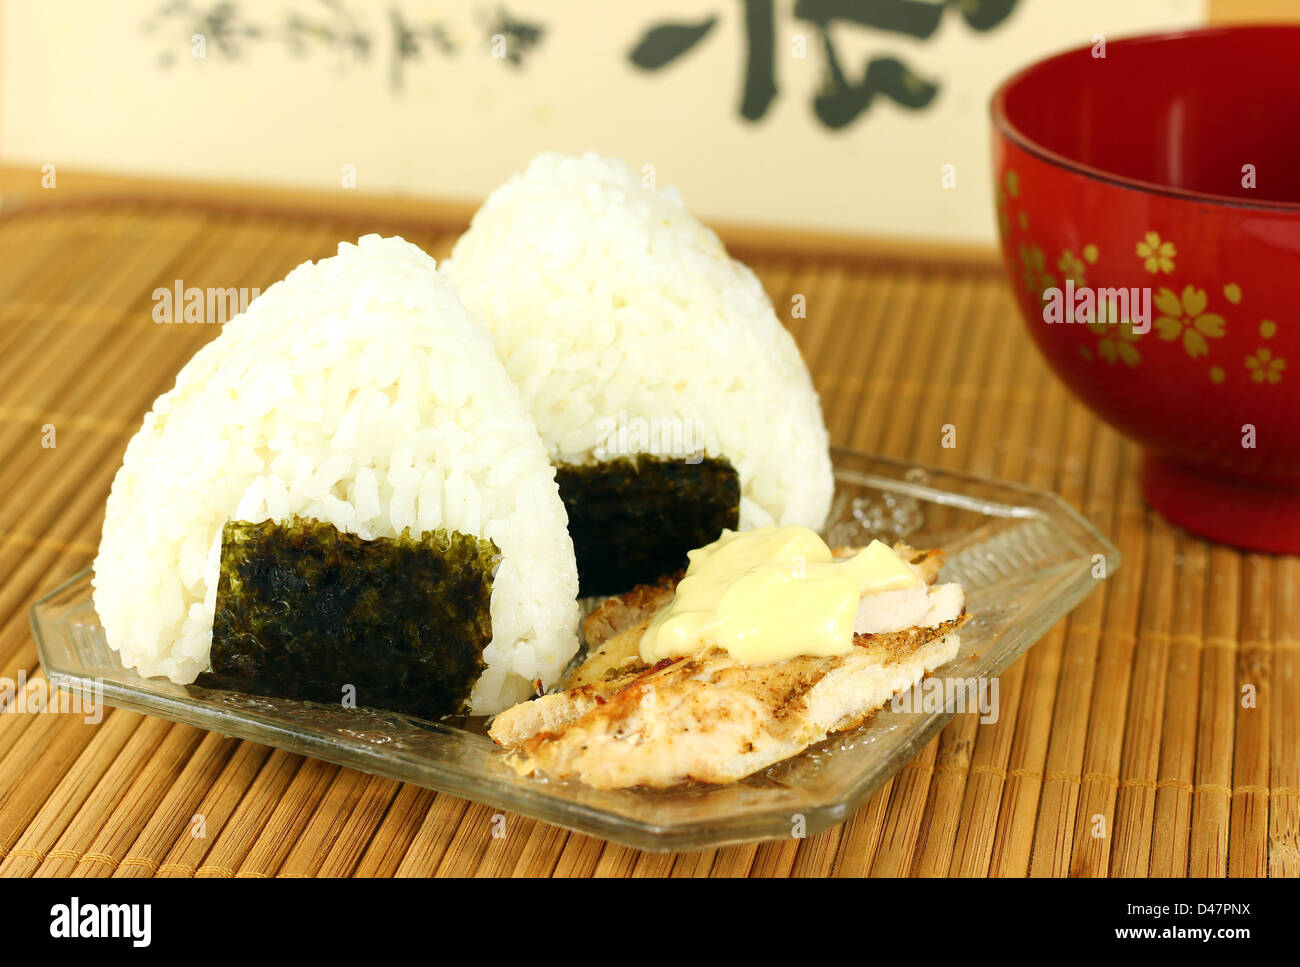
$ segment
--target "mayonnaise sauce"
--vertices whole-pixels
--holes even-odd
[[[799,526],[774,526],[739,532],[727,531],[714,543],[689,552],[689,565],[670,605],[656,613],[640,643],[640,656],[646,663],[689,655],[710,644],[723,649],[746,664],[768,663],[803,655],[823,657],[847,654],[852,646],[854,618],[862,595],[919,586],[924,583],[889,546],[877,540],[851,558],[835,560],[827,544],[811,529]]]

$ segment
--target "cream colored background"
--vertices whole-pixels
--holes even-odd
[[[474,202],[539,151],[595,149],[655,167],[658,179],[678,185],[695,212],[712,221],[965,242],[986,242],[995,234],[988,183],[988,98],[1000,79],[1046,52],[1117,35],[1205,21],[1206,0],[1023,0],[1002,26],[976,33],[950,8],[934,37],[924,41],[847,25],[834,27],[842,63],[854,78],[870,55],[891,54],[942,86],[930,108],[909,112],[880,96],[852,125],[838,132],[823,128],[811,110],[823,60],[815,30],[790,16],[794,0],[777,0],[777,95],[763,120],[750,124],[739,117],[744,51],[742,8],[735,0],[640,2],[584,0],[510,0],[509,12],[546,23],[547,34],[520,71],[492,58],[480,18],[498,2],[403,0],[349,4],[377,40],[371,63],[344,67],[325,51],[297,61],[273,40],[251,45],[242,61],[225,61],[211,43],[204,61],[190,57],[189,32],[173,23],[167,36],[144,36],[140,24],[162,5],[161,0],[5,0],[0,13],[0,163],[340,190],[342,165],[355,165],[358,191]],[[411,19],[444,18],[463,49],[454,57],[431,55],[406,67],[404,94],[388,89],[387,10],[394,3]],[[696,22],[712,12],[721,17],[714,30],[686,55],[659,72],[643,73],[628,64],[627,53],[649,26],[672,18]],[[316,12],[314,1],[245,2],[237,5],[252,20],[274,24],[289,10]],[[957,189],[941,188],[941,167],[956,164]],[[167,44],[176,51],[175,67],[161,70],[157,58]],[[792,57],[793,36],[808,37],[807,59]]]

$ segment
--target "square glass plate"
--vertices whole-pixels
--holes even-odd
[[[646,850],[681,850],[790,835],[801,826],[808,836],[845,820],[879,785],[909,761],[954,714],[952,706],[902,711],[884,708],[865,723],[743,781],[724,786],[699,785],[667,790],[595,790],[574,782],[517,776],[484,732],[484,721],[431,722],[384,711],[342,708],[183,686],[126,671],[108,645],[92,604],[89,571],[84,571],[40,600],[32,609],[32,625],[42,665],[52,683],[113,705],[296,752],[367,772],[421,785]],[[960,654],[934,674],[945,679],[993,678],[1100,583],[1096,573],[1112,574],[1121,561],[1116,548],[1056,495],[1028,487],[836,449],[836,493],[825,536],[832,545],[863,544],[872,537],[944,549],[948,558],[940,579],[964,584],[971,618],[962,630]]]

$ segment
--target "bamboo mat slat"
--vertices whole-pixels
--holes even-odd
[[[818,836],[674,854],[647,854],[475,803],[118,709],[91,725],[72,715],[0,713],[0,876],[903,876],[1300,876],[1300,559],[1247,554],[1189,537],[1144,508],[1137,485],[1138,452],[1071,399],[1032,349],[1000,273],[977,263],[850,260],[757,249],[737,252],[756,269],[810,364],[837,444],[1055,489],[1120,546],[1125,566],[1000,677],[998,722],[959,716],[845,823]],[[144,411],[217,326],[153,324],[151,292],[160,285],[266,287],[296,265],[385,224],[359,216],[221,211],[194,203],[87,202],[0,217],[0,560],[0,677],[41,676],[26,613],[33,599],[90,563],[111,478]],[[459,226],[434,224],[407,236],[441,257]],[[47,423],[59,434],[54,450],[39,445]],[[942,445],[948,425],[956,428],[957,446]]]

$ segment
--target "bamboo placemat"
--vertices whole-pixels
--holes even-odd
[[[93,726],[72,715],[17,713],[0,715],[0,876],[591,875],[1300,875],[1300,559],[1242,553],[1187,536],[1144,507],[1137,488],[1137,451],[1071,399],[1031,347],[999,270],[990,266],[817,258],[767,250],[744,252],[798,340],[821,393],[835,443],[1057,490],[1117,542],[1124,567],[1002,676],[997,724],[960,716],[845,824],[815,837],[679,854],[645,854],[508,814],[504,836],[493,836],[493,808],[117,709]],[[90,563],[110,481],[140,416],[217,326],[154,324],[151,294],[159,286],[266,287],[302,260],[331,254],[338,240],[393,228],[355,215],[320,218],[121,201],[22,211],[0,218],[0,675],[41,675],[26,616],[32,600]],[[439,257],[448,250],[457,226],[404,226],[401,232]],[[794,295],[806,297],[807,318],[789,318]],[[957,447],[940,445],[945,423],[957,427]],[[1243,708],[1241,690],[1255,687],[1255,708]],[[40,445],[47,425],[56,429],[55,448]]]

